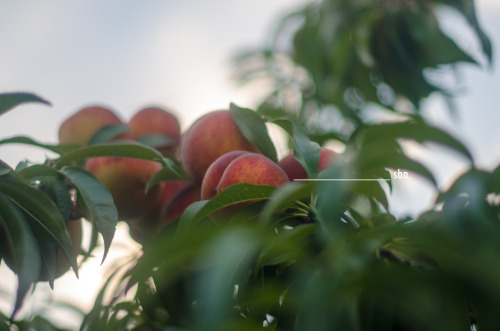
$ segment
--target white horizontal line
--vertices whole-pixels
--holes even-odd
[[[386,181],[390,181],[392,179],[386,179],[380,178],[378,179],[294,179],[294,181],[378,181],[382,180]]]

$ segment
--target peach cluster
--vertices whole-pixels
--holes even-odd
[[[179,218],[187,207],[196,201],[211,199],[231,185],[245,183],[280,187],[290,181],[307,177],[306,172],[291,152],[277,163],[263,155],[256,146],[243,135],[229,110],[219,110],[210,112],[197,119],[186,131],[181,134],[179,122],[175,114],[160,108],[146,108],[139,111],[126,123],[122,122],[116,114],[104,107],[87,107],[70,116],[60,127],[59,134],[60,143],[86,145],[94,134],[102,127],[111,124],[127,124],[131,130],[120,135],[117,140],[133,141],[147,135],[160,135],[168,138],[169,143],[163,146],[157,147],[158,151],[171,158],[178,158],[190,180],[173,180],[162,182],[146,192],[145,188],[149,180],[162,167],[158,162],[120,157],[99,157],[88,159],[84,168],[94,174],[111,192],[121,220],[126,221],[129,225],[131,236],[137,241],[143,243],[152,235],[168,224]],[[323,147],[319,161],[319,172],[330,166],[335,158],[335,153]]]

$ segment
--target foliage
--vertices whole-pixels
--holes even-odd
[[[81,330],[157,330],[172,329],[217,330],[446,330],[497,329],[500,283],[500,243],[500,166],[492,171],[477,169],[470,152],[456,137],[428,124],[419,112],[420,102],[434,92],[451,97],[450,90],[431,81],[424,71],[462,62],[477,63],[440,30],[438,6],[452,6],[466,18],[480,41],[485,55],[491,62],[491,45],[477,22],[472,1],[327,0],[313,3],[287,16],[281,23],[270,49],[245,54],[238,59],[238,72],[242,81],[264,76],[273,82],[273,87],[256,111],[230,104],[230,109],[243,135],[273,160],[278,158],[266,128],[272,125],[280,127],[288,136],[295,158],[302,164],[311,180],[290,183],[281,188],[243,184],[232,185],[212,199],[191,204],[180,218],[144,244],[142,255],[113,269],[82,324]],[[160,162],[164,166],[150,181],[149,186],[171,179],[187,179],[179,161],[162,155],[152,145],[108,142],[126,130],[123,126],[111,126],[97,132],[88,146],[49,145],[24,136],[1,139],[0,144],[19,143],[45,148],[61,155],[42,164],[21,163],[14,169],[0,162],[0,256],[19,277],[18,292],[11,317],[0,315],[0,329],[37,323],[51,329],[44,318],[14,319],[27,293],[44,269],[53,286],[56,247],[65,253],[76,274],[78,266],[64,223],[83,216],[92,224],[93,233],[85,259],[97,245],[100,232],[107,253],[110,248],[118,216],[109,191],[91,174],[81,168],[86,158],[98,156],[125,156]],[[470,162],[470,168],[436,196],[434,206],[422,214],[400,219],[392,215],[388,197],[397,179],[392,172],[406,170],[436,186],[436,180],[431,170],[405,154],[402,145],[405,140],[421,144],[432,142],[459,153]],[[343,143],[346,149],[332,167],[318,174],[319,147],[332,138]],[[32,94],[0,94],[0,114],[23,102],[46,102]],[[399,115],[398,122],[370,123],[364,116],[376,107]],[[320,116],[331,111],[339,114],[338,121],[332,126]],[[219,213],[244,202],[246,207],[234,213]],[[284,40],[292,43],[284,50],[278,49]]]

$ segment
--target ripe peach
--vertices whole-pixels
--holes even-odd
[[[291,182],[297,179],[308,179],[307,174],[301,163],[294,158],[293,152],[291,152],[282,159],[279,162],[280,167],[284,170],[288,177]],[[337,153],[327,148],[321,148],[318,166],[318,173],[326,169],[331,166],[337,157]]]
[[[258,185],[269,185],[278,187],[283,185],[288,182],[288,178],[286,174],[279,165],[263,155],[254,153],[245,153],[229,163],[223,173],[217,186],[217,193],[221,192],[229,186],[240,183],[246,183]]]
[[[87,144],[94,134],[101,128],[106,125],[115,124],[122,124],[121,119],[113,112],[107,108],[96,106],[90,106],[82,109],[73,114],[60,125],[58,134],[59,138],[59,143],[64,144],[73,144],[82,146]],[[125,134],[121,137],[128,137],[129,135]]]
[[[86,170],[94,174],[111,193],[118,211],[118,215],[121,220],[127,220],[135,218],[148,212],[158,203],[161,193],[162,185],[153,186],[146,194],[145,190],[147,183],[154,174],[161,169],[161,165],[156,162],[146,160],[122,157],[96,157],[88,160],[85,166]]]
[[[182,162],[185,170],[190,177],[195,181],[200,182],[209,166],[213,162],[219,157],[228,152],[236,150],[242,150],[259,153],[259,150],[249,141],[242,134],[233,118],[232,114],[229,110],[212,111],[193,123],[186,133],[183,139],[181,154]]]
[[[207,170],[204,177],[201,188],[201,200],[207,200],[213,198],[217,193],[217,187],[224,172],[227,167],[233,160],[242,155],[249,152],[245,151],[233,151],[225,154],[221,156],[212,163]]]
[[[180,125],[176,116],[170,112],[158,107],[149,107],[140,110],[129,120],[128,124],[132,129],[132,134],[134,139],[151,134],[160,134],[173,140],[171,142],[163,146],[156,148],[161,152],[165,154],[172,154],[176,150],[180,137]]]
[[[197,201],[200,201],[201,198],[200,193],[200,184],[192,184],[186,187],[185,187],[175,194],[165,208],[164,225],[168,224],[174,221],[179,218],[188,206]]]

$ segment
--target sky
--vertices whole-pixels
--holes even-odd
[[[250,109],[257,102],[250,92],[237,88],[230,80],[229,60],[239,51],[262,46],[268,41],[269,34],[280,15],[302,4],[307,0],[213,0],[171,1],[165,0],[135,1],[109,0],[105,1],[19,0],[0,3],[0,92],[33,92],[51,102],[52,106],[26,104],[0,116],[0,139],[25,134],[45,143],[56,143],[59,124],[72,113],[89,104],[101,104],[115,110],[125,121],[146,104],[164,106],[177,114],[184,129],[201,114],[216,109],[227,108],[231,101]],[[457,115],[454,120],[446,110],[441,100],[432,97],[425,103],[424,110],[430,122],[457,136],[472,152],[479,167],[490,169],[500,163],[500,110],[497,103],[500,90],[499,56],[496,52],[492,69],[467,66],[459,70],[463,91],[456,99]],[[102,276],[94,271],[106,269],[95,260],[85,263],[78,282],[70,272],[57,281],[55,292],[43,287],[37,291],[42,294],[26,308],[27,313],[37,311],[48,298],[66,301],[76,298],[83,309],[89,308]],[[440,186],[444,187],[468,165],[459,155],[445,153],[438,146],[429,146],[429,151],[412,144],[407,144],[408,153],[428,165],[437,173]],[[423,209],[434,199],[433,191],[425,181],[409,180],[396,184],[391,202],[394,212],[401,215]],[[495,46],[500,44],[500,0],[478,0],[477,5],[479,19]],[[51,156],[47,151],[21,145],[0,146],[0,158],[13,166],[25,158],[38,163]],[[137,251],[139,247],[127,239],[125,226],[119,225],[117,232],[116,248],[108,260]],[[16,280],[3,266],[0,270],[0,291],[10,291],[5,284]],[[461,38],[464,47],[474,53],[478,46],[471,38]],[[452,34],[461,31],[452,19],[443,26]],[[0,310],[5,312],[10,302],[0,297]]]

